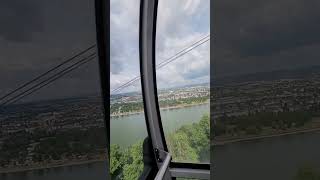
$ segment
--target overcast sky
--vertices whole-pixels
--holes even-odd
[[[94,5],[92,0],[60,0],[56,1],[46,0],[29,0],[25,1],[13,0],[2,0],[0,3],[0,71],[0,96],[1,96],[38,75],[50,69],[69,57],[88,47],[96,41],[95,32]],[[23,100],[48,99],[62,97],[68,97],[91,93],[95,93],[99,92],[98,70],[97,60],[77,70],[35,94]]]
[[[214,15],[213,23],[213,30],[215,35],[214,46],[214,57],[212,66],[214,71],[215,76],[235,75],[255,72],[297,68],[307,66],[320,65],[320,10],[320,0],[314,0],[302,1],[300,0],[215,0],[212,11]]]
[[[157,64],[170,57],[189,45],[210,33],[210,0],[160,0],[158,9],[156,49],[156,58]],[[139,50],[139,0],[111,0],[111,90],[130,80],[139,74],[139,58],[138,54]],[[209,82],[210,58],[210,42],[207,42],[174,62],[158,70],[157,75],[158,87],[163,88],[198,83]],[[122,91],[135,91],[140,89],[140,81],[136,82]]]

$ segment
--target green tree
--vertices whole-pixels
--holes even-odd
[[[169,136],[168,145],[170,148],[171,153],[174,160],[176,161],[189,162],[193,162],[195,163],[199,161],[199,156],[197,152],[194,148],[192,148],[189,141],[189,137],[186,133],[179,131],[179,132],[172,134]]]
[[[110,172],[112,177],[116,177],[117,176],[121,173],[123,164],[123,162],[121,162],[121,158],[123,154],[122,153],[120,149],[120,146],[115,144],[112,144],[110,148],[111,148],[110,155],[110,165],[111,163]]]
[[[205,151],[209,151],[209,147],[210,129],[209,115],[204,115],[201,119],[199,123],[194,123],[190,125],[186,125],[181,127],[177,132],[181,132],[186,134],[189,138],[188,137],[188,142],[189,142],[191,147],[196,150],[197,154],[200,154]]]
[[[143,162],[142,147],[143,143],[144,142],[140,141],[139,142],[133,145],[129,148],[129,158],[126,164],[124,165],[123,170],[123,176],[125,180],[138,179],[143,170]]]

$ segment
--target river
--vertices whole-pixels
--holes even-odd
[[[123,147],[127,147],[132,144],[140,140],[143,140],[147,135],[147,131],[145,123],[144,113],[134,114],[135,115],[115,117],[111,118],[110,126],[111,128],[110,134],[111,138],[111,144],[117,144]],[[161,116],[163,127],[165,134],[173,132],[178,129],[183,125],[187,124],[191,124],[195,122],[198,122],[205,113],[209,113],[209,104],[202,104],[204,105],[193,106],[176,109],[161,110]]]
[[[213,176],[215,180],[233,180],[237,179],[242,180],[293,180],[300,166],[310,165],[316,168],[320,169],[320,132],[308,133],[291,135],[275,137],[245,142],[234,143],[221,146],[214,146],[211,155],[214,165]]]
[[[107,175],[107,170],[108,170],[105,162],[96,162],[94,163],[87,164],[68,166],[58,167],[45,169],[41,169],[21,172],[9,173],[4,174],[0,174],[0,180],[91,180],[106,180],[107,178],[106,173]]]
[[[92,179],[97,180],[105,180],[106,178],[107,169],[106,164],[102,162],[94,163],[53,168],[36,170],[21,172],[2,174],[0,174],[0,180],[71,180],[69,179],[86,180]],[[111,139],[111,143],[115,143],[120,145],[122,147],[127,147],[135,143],[140,140],[143,140],[147,135],[146,125],[145,124],[144,113],[135,114],[127,116],[115,117],[111,118],[111,133],[110,131]],[[209,104],[203,104],[205,105],[192,106],[183,108],[166,110],[162,110],[161,113],[163,123],[163,127],[166,134],[173,132],[177,129],[186,124],[190,124],[194,122],[197,122],[201,119],[202,115],[209,112]]]

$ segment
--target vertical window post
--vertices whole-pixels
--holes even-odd
[[[167,153],[167,146],[166,144],[162,126],[158,101],[156,78],[155,51],[156,27],[157,12],[158,0],[141,0],[140,13],[140,29],[139,27],[140,34],[139,40],[140,62],[140,68],[142,88],[142,92],[145,114],[149,137],[151,138],[154,154],[160,174],[158,174],[161,178],[166,179],[172,179],[168,169],[169,160],[167,159],[172,157]],[[167,167],[163,167],[164,164]]]
[[[110,102],[109,98],[110,94],[110,74],[109,76],[110,68],[110,17],[109,19],[110,13],[110,0],[95,0],[95,9],[96,31],[97,45],[99,65],[100,77],[101,90],[103,105],[104,114],[104,118],[106,134],[107,158],[107,165],[109,171],[110,159],[110,123],[109,119],[110,111]],[[111,179],[108,172],[107,179]]]

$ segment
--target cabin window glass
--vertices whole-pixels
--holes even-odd
[[[111,0],[110,16],[111,20],[110,29],[110,46],[111,55],[110,78],[111,87],[110,106],[110,129],[111,147],[110,154],[111,162],[110,166],[112,178],[129,179],[138,179],[143,169],[142,152],[142,148],[143,140],[148,136],[145,121],[144,110],[141,91],[139,48],[139,27],[140,5],[140,0]]]
[[[210,1],[206,0],[196,1],[197,0],[179,1],[161,0],[158,7],[156,45],[157,82],[158,94],[158,98],[161,111],[161,118],[164,132],[169,151],[172,155],[175,162],[197,163],[209,163],[209,136],[210,132],[209,117],[209,103],[210,51],[210,37],[209,12]]]

